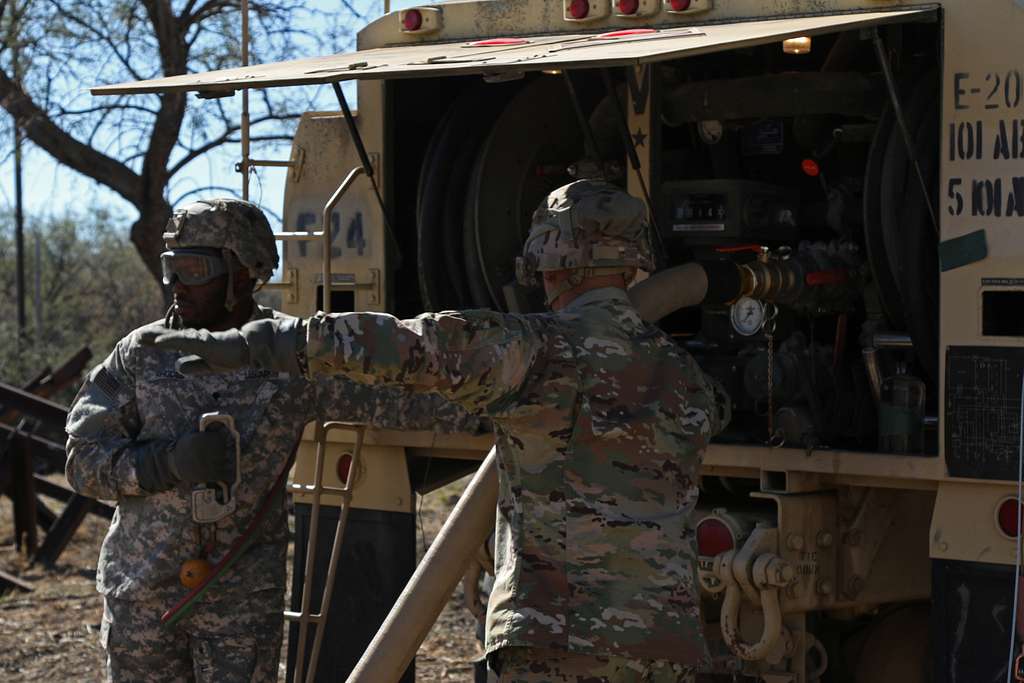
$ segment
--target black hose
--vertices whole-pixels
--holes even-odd
[[[863,200],[863,216],[865,247],[867,260],[878,291],[879,302],[890,326],[901,331],[904,327],[905,316],[901,297],[886,254],[881,214],[881,177],[885,152],[894,129],[894,121],[891,106],[886,108],[877,125],[866,164]]]
[[[938,379],[939,352],[938,335],[938,274],[937,239],[931,220],[930,207],[890,104],[878,124],[869,154],[865,175],[864,204],[864,230],[867,259],[879,291],[879,297],[888,322],[895,329],[905,329],[913,340],[916,357],[925,375],[934,385]],[[904,108],[905,121],[912,138],[913,152],[928,187],[935,187],[938,170],[939,83],[936,70],[930,69],[912,74],[908,81],[914,86]]]
[[[881,214],[884,242],[889,265],[904,304],[905,314],[910,315],[906,302],[905,279],[906,260],[903,253],[904,232],[901,215],[908,204],[905,200],[913,185],[918,185],[916,194],[921,194],[913,159],[909,158],[907,146],[897,122],[894,117],[893,131],[889,137],[883,163],[881,181]],[[911,135],[916,135],[928,111],[934,111],[936,104],[935,97],[930,86],[930,74],[921,74],[910,96],[905,104],[905,120]]]
[[[937,386],[939,370],[939,289],[938,242],[925,196],[915,170],[908,169],[900,223],[902,243],[901,254],[904,266],[901,272],[903,297],[907,312],[907,325],[914,344],[914,351],[920,365],[933,386]],[[938,84],[937,75],[931,73],[922,88],[922,98],[929,104],[922,119],[917,124],[914,145],[922,176],[929,187],[936,188],[938,172],[939,129]]]

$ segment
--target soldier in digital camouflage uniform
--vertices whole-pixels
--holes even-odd
[[[277,369],[289,367],[296,347],[309,375],[340,374],[366,383],[406,385],[419,391],[436,392],[494,420],[499,464],[499,493],[495,559],[496,575],[486,619],[486,649],[499,681],[686,681],[709,661],[699,610],[694,535],[689,519],[697,499],[696,470],[709,438],[722,429],[729,416],[729,399],[664,332],[643,322],[623,291],[638,268],[650,268],[644,204],[609,184],[581,180],[553,192],[538,209],[516,271],[522,282],[542,278],[552,313],[520,315],[481,310],[425,314],[409,321],[378,313],[320,314],[304,323],[253,324],[225,334],[167,334],[155,338],[155,344],[202,355],[183,361],[186,372],[235,367],[249,362]]]
[[[139,345],[146,331],[186,326],[226,330],[252,320],[284,320],[282,314],[257,306],[252,297],[254,283],[268,280],[279,259],[270,227],[259,208],[233,198],[196,202],[174,213],[165,236],[169,250],[162,255],[165,282],[174,285],[175,301],[164,322],[137,329],[121,340],[107,359],[91,371],[69,412],[67,478],[76,492],[118,503],[100,555],[96,585],[106,599],[100,639],[107,653],[108,679],[115,681],[277,681],[280,648],[288,530],[284,495],[278,486],[267,516],[256,529],[256,541],[210,589],[193,612],[171,629],[160,624],[160,616],[189,592],[178,580],[183,561],[200,557],[205,545],[209,561],[216,564],[244,531],[290,461],[308,421],[327,417],[388,427],[434,430],[438,424],[473,431],[479,422],[444,400],[329,378],[318,382],[266,369],[248,368],[225,374],[186,378],[176,370],[177,353]],[[223,432],[197,432],[201,414],[215,411],[232,415],[241,438],[241,472],[236,513],[201,529],[192,520],[190,492],[196,483],[234,478],[234,445]]]

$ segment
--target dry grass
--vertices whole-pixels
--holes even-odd
[[[23,681],[100,681],[103,676],[103,655],[99,643],[99,630],[102,614],[102,600],[95,590],[95,567],[100,545],[107,528],[107,520],[89,515],[52,570],[29,566],[14,548],[12,507],[8,498],[0,501],[0,568],[17,575],[35,588],[33,593],[10,592],[0,598],[0,680],[13,683]],[[462,605],[462,591],[459,587],[419,651],[417,662],[417,681],[473,681],[472,661],[480,655],[481,649],[475,637],[476,620]],[[422,530],[418,544],[422,555],[424,538],[427,543],[434,538],[468,480],[463,479],[424,497],[421,509]],[[59,511],[60,505],[53,501],[46,501],[53,510]],[[285,665],[282,657],[281,680],[285,677]]]

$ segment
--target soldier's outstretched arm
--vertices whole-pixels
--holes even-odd
[[[144,336],[143,343],[196,355],[180,360],[179,370],[190,372],[230,369],[252,364],[265,369],[296,373],[303,364],[308,375],[342,374],[360,383],[403,385],[417,391],[433,391],[476,412],[520,387],[542,342],[525,317],[480,310],[426,314],[413,319],[402,320],[384,313],[352,313],[317,315],[305,322],[292,320],[261,320],[246,324],[241,329],[218,332],[184,330]]]
[[[114,500],[122,496],[149,494],[140,484],[137,463],[170,448],[171,444],[163,440],[136,441],[141,423],[135,402],[134,378],[129,359],[130,336],[120,341],[108,357],[92,370],[77,395],[69,412],[66,428],[68,434],[66,475],[71,487],[81,494],[95,498]]]
[[[402,320],[388,314],[370,313],[352,313],[314,316],[307,323],[305,358],[310,376],[339,373],[366,384],[401,384],[414,390],[435,392],[474,411],[482,410],[495,401],[519,389],[540,347],[540,338],[525,317],[482,310],[428,313],[413,319]]]

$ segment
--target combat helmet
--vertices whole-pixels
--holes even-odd
[[[207,247],[227,250],[233,253],[254,279],[267,283],[278,264],[278,254],[272,230],[263,212],[255,204],[235,198],[214,198],[196,201],[174,211],[163,234],[163,238],[168,248],[185,247]]]
[[[635,269],[654,270],[645,203],[611,184],[596,180],[579,180],[554,190],[543,200],[534,213],[530,232],[524,244],[522,255],[516,261],[517,282],[528,287],[540,285],[537,273],[546,271],[567,270],[574,271],[569,289],[589,276],[631,272]]]

